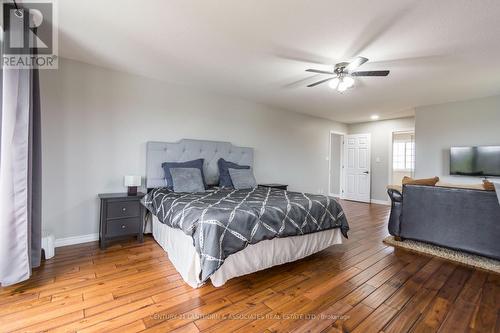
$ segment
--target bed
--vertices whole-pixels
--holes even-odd
[[[217,288],[232,278],[303,258],[333,245],[342,243],[342,236],[346,237],[349,227],[340,204],[330,197],[261,187],[238,190],[218,187],[218,159],[223,158],[228,161],[253,167],[253,148],[240,147],[224,142],[185,139],[175,143],[147,142],[147,166],[146,183],[149,193],[143,198],[143,203],[151,214],[151,226],[153,237],[168,254],[170,260],[187,284],[196,288],[209,281]],[[204,158],[203,170],[207,184],[214,186],[205,192],[189,193],[176,193],[166,188],[161,164],[166,161],[174,162],[190,160]]]

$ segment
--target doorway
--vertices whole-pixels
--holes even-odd
[[[345,136],[344,151],[345,160],[344,164],[345,182],[343,197],[347,200],[359,201],[368,203],[371,202],[371,134],[367,133],[365,134],[354,134]]]
[[[337,197],[343,199],[370,203],[371,197],[370,193],[371,187],[371,134],[347,134],[334,132],[330,132],[329,171],[329,186],[328,191],[330,196]]]

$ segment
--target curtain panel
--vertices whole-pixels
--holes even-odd
[[[31,275],[31,269],[40,265],[41,255],[41,123],[39,81],[39,74],[37,69],[27,69],[3,68],[1,72],[0,149],[0,285],[5,286],[17,283],[28,279]],[[2,34],[9,33],[8,27]],[[17,24],[13,27],[25,26]],[[1,49],[3,55],[3,43]]]

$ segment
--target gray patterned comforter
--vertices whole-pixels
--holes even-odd
[[[331,197],[260,187],[246,190],[215,189],[207,192],[191,193],[175,193],[164,188],[156,188],[143,198],[143,203],[150,212],[158,217],[159,221],[171,227],[180,229],[187,235],[191,236],[196,249],[200,255],[201,267],[201,281],[206,281],[223,263],[228,256],[244,249],[247,245],[274,238],[301,235],[339,227],[346,239],[349,228],[345,215],[340,205]]]

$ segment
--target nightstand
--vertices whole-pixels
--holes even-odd
[[[288,185],[282,184],[274,184],[270,183],[272,184],[260,184],[257,186],[264,187],[268,187],[283,190],[287,190]]]
[[[130,236],[137,236],[138,242],[143,242],[143,228],[145,212],[145,208],[140,201],[145,194],[139,193],[135,196],[128,196],[127,193],[107,193],[98,195],[100,199],[100,248],[105,250],[107,241],[114,239]]]

